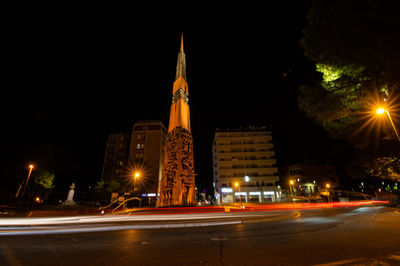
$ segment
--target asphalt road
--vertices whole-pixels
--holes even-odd
[[[242,219],[239,224],[178,228],[122,230],[101,232],[20,236],[0,236],[0,265],[173,265],[400,265],[400,210],[388,207],[362,207],[360,208],[339,208],[315,210],[285,211],[272,212],[276,215],[261,219]]]

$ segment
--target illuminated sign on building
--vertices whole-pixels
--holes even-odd
[[[221,192],[224,193],[231,193],[234,191],[232,190],[234,189],[230,188],[223,187],[222,189],[221,187]]]

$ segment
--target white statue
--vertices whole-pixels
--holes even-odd
[[[74,190],[75,186],[73,182],[72,185],[70,187],[70,191],[68,193],[67,199],[64,203],[64,205],[75,205],[75,203],[73,199],[74,193],[75,193]]]

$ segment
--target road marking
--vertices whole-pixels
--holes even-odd
[[[313,266],[330,266],[345,265],[351,263],[362,261],[366,261],[364,260],[366,259],[360,258],[356,259],[352,259],[344,260],[334,262],[319,264]]]
[[[400,211],[399,210],[395,210],[394,212],[399,215],[400,215]]]
[[[6,244],[2,243],[1,244],[0,248],[1,246],[2,251],[6,257],[6,258],[10,265],[15,266],[22,266],[21,262],[18,259],[12,252]]]
[[[70,236],[72,237],[69,237],[77,243],[80,241],[74,237]]]

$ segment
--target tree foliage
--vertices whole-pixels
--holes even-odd
[[[300,86],[299,106],[308,116],[313,118],[334,136],[341,137],[349,137],[356,127],[360,126],[360,114],[366,107],[371,92],[384,90],[386,94],[399,90],[400,78],[400,23],[399,8],[395,7],[396,2],[367,0],[363,1],[349,0],[332,0],[330,1],[314,1],[308,13],[308,24],[304,29],[304,36],[300,42],[306,56],[316,63],[316,69],[321,75],[321,79],[314,84],[308,84]]]
[[[105,180],[107,181],[98,181],[95,187],[95,191],[98,192],[115,192],[119,191],[121,186],[120,183],[114,180],[108,181],[110,180]]]
[[[376,158],[373,162],[372,168],[369,172],[370,175],[381,178],[390,179],[396,180],[400,182],[400,156],[396,156],[394,155],[392,156],[385,156]]]
[[[55,175],[50,173],[47,171],[41,171],[35,178],[35,183],[39,185],[45,189],[52,189],[55,187],[54,183],[55,179]]]

